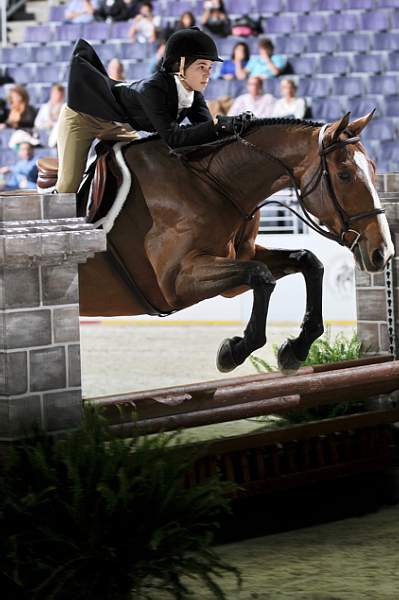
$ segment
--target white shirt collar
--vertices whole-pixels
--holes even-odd
[[[178,110],[179,112],[183,109],[191,107],[194,101],[194,91],[190,91],[186,90],[181,81],[178,75],[174,75],[175,80],[177,89],[178,99]]]

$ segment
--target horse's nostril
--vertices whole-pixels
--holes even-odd
[[[373,264],[377,269],[381,269],[384,265],[384,254],[378,249],[377,249],[373,252],[372,256],[372,260]]]

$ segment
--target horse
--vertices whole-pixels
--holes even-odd
[[[313,253],[305,249],[268,249],[255,243],[259,223],[259,208],[270,195],[289,186],[293,186],[309,225],[325,236],[351,249],[359,269],[375,272],[381,271],[394,253],[389,228],[374,185],[376,170],[358,136],[373,116],[372,112],[351,122],[349,113],[331,124],[292,119],[250,119],[245,129],[201,152],[177,158],[160,139],[140,140],[129,145],[122,150],[131,175],[126,201],[112,229],[107,235],[108,251],[97,255],[79,267],[80,309],[84,316],[114,316],[148,314],[169,314],[218,295],[231,298],[248,290],[253,289],[253,306],[251,315],[243,334],[223,341],[217,353],[217,368],[223,372],[231,371],[266,343],[266,324],[269,300],[278,279],[297,272],[302,273],[306,286],[306,310],[298,337],[285,341],[278,351],[278,366],[284,374],[295,372],[307,357],[311,344],[323,333],[322,300],[323,265]],[[106,188],[106,197],[113,195]]]

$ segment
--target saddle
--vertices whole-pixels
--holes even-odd
[[[96,215],[99,211],[103,201],[108,174],[111,173],[115,179],[117,187],[121,186],[122,178],[122,174],[114,156],[113,149],[113,143],[100,141],[95,148],[97,157],[85,172],[85,176],[77,194],[78,214],[86,217],[89,222],[94,222]],[[37,160],[38,173],[37,186],[38,191],[44,193],[49,193],[56,189],[56,185],[58,176],[58,159],[51,157],[44,157]],[[90,200],[86,193],[91,186]]]

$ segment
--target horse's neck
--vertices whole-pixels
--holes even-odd
[[[293,172],[298,181],[309,159],[311,146],[314,142],[314,129],[310,127],[290,127],[279,125],[261,126],[253,132],[247,135],[246,139],[260,151],[240,142],[232,144],[219,154],[216,167],[229,189],[234,191],[234,196],[239,200],[240,204],[246,212],[250,212],[264,199],[274,193],[291,185],[292,182],[287,172],[278,161],[268,158],[265,153],[269,154],[283,163]]]

